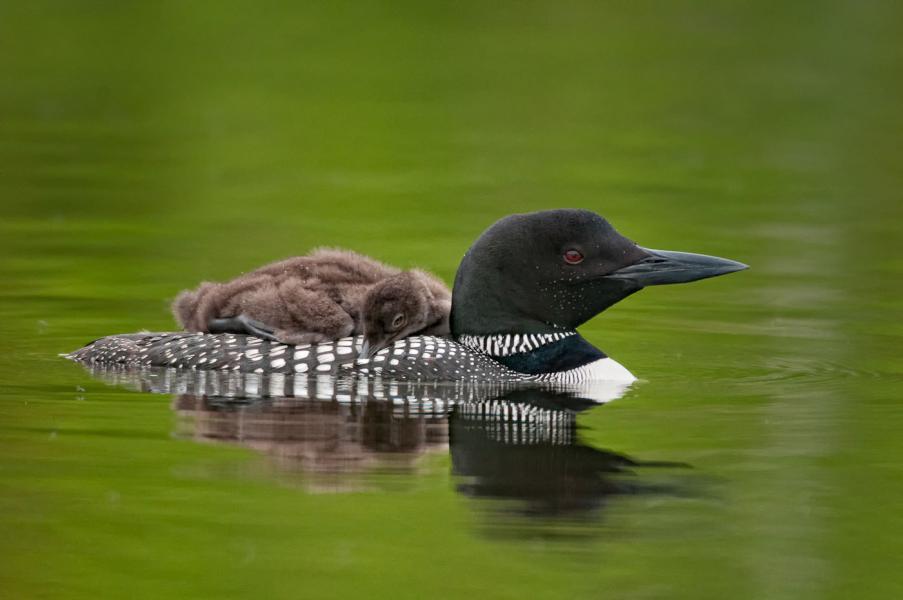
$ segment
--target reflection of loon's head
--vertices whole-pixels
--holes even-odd
[[[610,496],[632,494],[675,493],[670,486],[648,483],[633,477],[620,477],[634,474],[634,468],[646,466],[683,466],[670,463],[640,462],[618,453],[597,449],[580,442],[577,435],[576,412],[592,407],[594,403],[565,394],[540,390],[519,390],[499,398],[497,408],[475,413],[457,409],[450,418],[449,435],[454,475],[459,477],[457,490],[471,497],[500,501],[495,507],[528,516],[549,517],[591,518]]]

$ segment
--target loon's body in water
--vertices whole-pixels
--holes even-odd
[[[575,328],[622,299],[647,286],[693,281],[746,269],[742,263],[705,255],[644,249],[620,234],[602,217],[587,210],[563,209],[507,216],[486,230],[466,253],[455,277],[450,323],[453,340],[432,336],[413,336],[398,341],[370,357],[363,356],[364,340],[359,336],[318,344],[293,346],[236,334],[172,333],[145,333],[109,336],[96,341],[67,356],[86,364],[118,364],[135,368],[161,366],[189,369],[224,370],[254,373],[325,374],[358,373],[398,379],[444,380],[485,379],[576,382],[593,380],[634,381],[633,374],[578,335]]]

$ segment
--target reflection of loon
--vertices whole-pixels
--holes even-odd
[[[608,497],[622,495],[676,493],[673,486],[648,482],[633,476],[637,467],[669,467],[686,466],[678,463],[639,461],[617,453],[598,449],[580,442],[574,412],[592,406],[553,391],[537,389],[520,389],[504,394],[494,402],[512,407],[508,409],[513,415],[520,411],[515,407],[530,406],[543,407],[552,414],[559,413],[559,419],[551,436],[535,436],[529,424],[515,419],[499,423],[476,418],[465,407],[450,418],[450,443],[453,472],[461,478],[457,490],[475,498],[516,501],[513,505],[503,507],[525,515],[547,517],[588,517],[604,504]],[[555,407],[569,407],[562,411]]]
[[[131,367],[169,366],[187,369],[290,374],[324,374],[365,373],[400,379],[439,380],[579,381],[596,380],[634,381],[632,374],[576,333],[577,327],[617,302],[647,286],[694,281],[744,269],[747,265],[720,258],[686,253],[645,250],[621,235],[604,218],[585,210],[557,210],[505,217],[487,230],[466,253],[456,274],[451,311],[451,331],[455,341],[429,336],[416,336],[401,340],[370,358],[361,358],[362,338],[345,338],[334,343],[293,347],[248,336],[174,333],[116,335],[102,338],[68,356],[86,364],[121,364]]]
[[[598,405],[598,398],[587,398],[581,390],[559,384],[519,384],[502,381],[486,385],[458,382],[452,384],[393,382],[369,379],[298,378],[306,385],[293,388],[294,397],[272,392],[287,389],[286,381],[249,374],[175,370],[132,371],[95,365],[90,370],[105,381],[152,392],[178,394],[174,406],[180,414],[192,417],[187,434],[196,439],[234,443],[266,453],[287,469],[301,470],[314,476],[307,482],[322,489],[322,476],[363,474],[375,469],[411,470],[419,457],[430,452],[444,452],[448,443],[458,491],[472,498],[515,501],[489,505],[519,515],[591,518],[612,494],[673,493],[672,489],[637,478],[619,477],[635,467],[664,464],[641,462],[616,453],[599,450],[581,442],[577,435],[576,414]],[[331,490],[350,489],[333,481]]]

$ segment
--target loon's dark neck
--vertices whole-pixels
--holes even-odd
[[[458,342],[477,351],[488,355],[494,360],[513,370],[527,374],[541,374],[571,370],[601,359],[608,358],[606,354],[591,344],[574,331],[545,334],[500,334],[481,336],[463,335],[458,337]]]

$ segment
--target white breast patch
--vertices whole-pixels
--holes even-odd
[[[607,381],[628,384],[638,380],[633,374],[618,362],[610,358],[604,358],[573,369],[542,375],[538,379],[546,381],[558,381],[568,383],[590,381]]]

